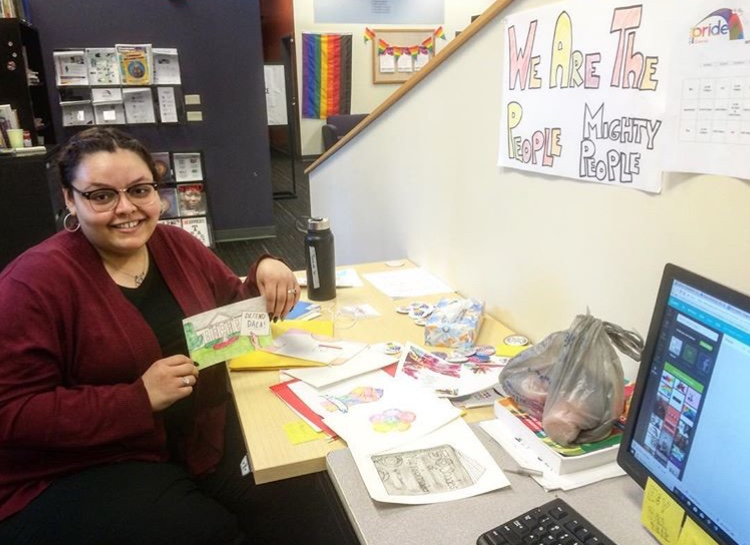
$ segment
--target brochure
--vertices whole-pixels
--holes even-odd
[[[116,44],[115,48],[117,52],[121,78],[123,85],[148,85],[152,83],[152,57],[151,44]]]
[[[87,67],[89,84],[93,86],[102,85],[120,85],[120,74],[118,66],[118,60],[115,48],[86,48],[85,53]]]

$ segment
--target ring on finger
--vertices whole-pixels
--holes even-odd
[[[290,294],[295,295],[297,292],[298,291],[294,288],[287,290],[287,293]]]
[[[187,376],[183,376],[182,378],[182,382],[183,382],[185,386],[190,386],[191,384],[190,378]]]

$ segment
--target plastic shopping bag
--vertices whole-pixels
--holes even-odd
[[[511,360],[500,375],[501,388],[525,411],[541,420],[545,433],[552,439],[563,446],[598,441],[608,436],[614,423],[622,414],[624,403],[624,377],[622,365],[609,337],[613,327],[589,315],[578,315],[568,330],[551,334],[541,343],[523,352]]]

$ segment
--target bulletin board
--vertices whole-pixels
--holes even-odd
[[[427,49],[427,54],[430,60],[434,55],[434,29],[428,28],[426,29],[372,29],[374,36],[372,40],[372,51],[373,83],[377,84],[392,83],[402,83],[408,80],[419,69],[415,62],[411,63],[412,69],[408,71],[400,71],[398,66],[391,72],[381,72],[381,64],[379,56],[379,44],[384,43],[392,47],[408,48],[414,46],[419,46],[429,41],[430,45]]]

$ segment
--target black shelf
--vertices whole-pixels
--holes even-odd
[[[54,144],[56,140],[52,123],[51,112],[45,82],[29,84],[27,69],[35,72],[43,79],[45,74],[39,37],[36,29],[24,20],[12,18],[2,18],[0,22],[0,104],[9,104],[17,111],[20,127],[30,132],[33,145],[41,145],[40,136],[46,145]],[[35,117],[43,121],[43,129],[38,129],[35,125]]]

